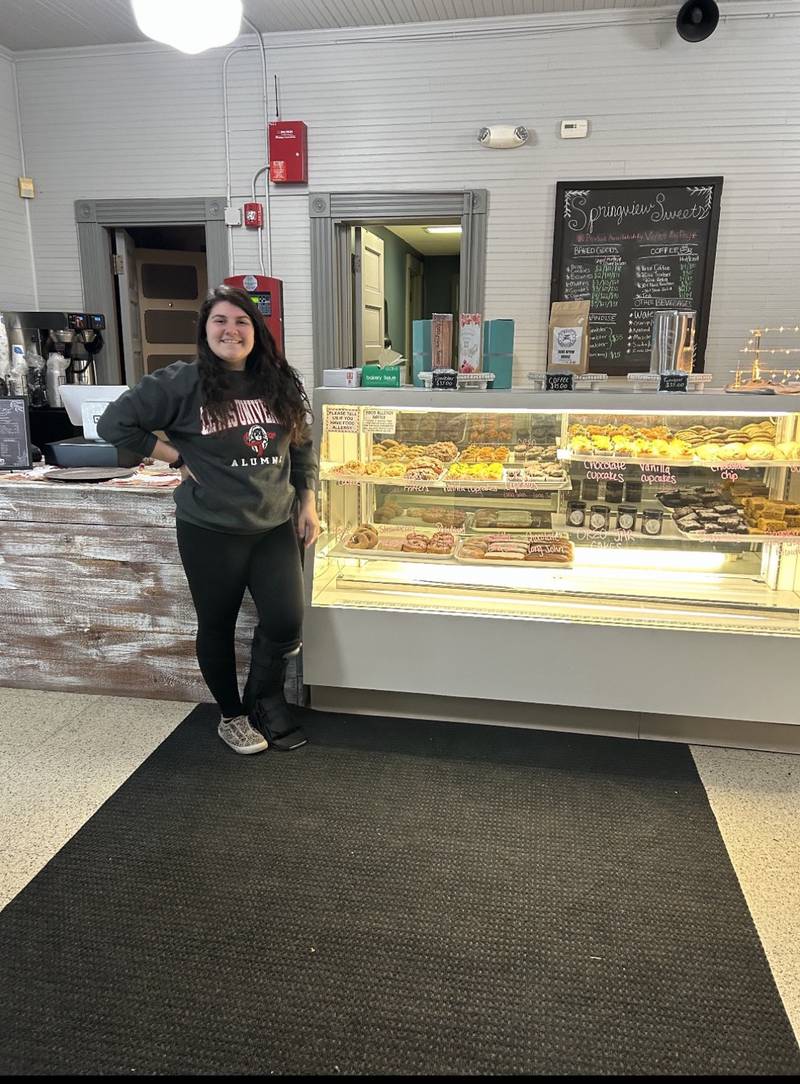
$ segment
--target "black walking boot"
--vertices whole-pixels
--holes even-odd
[[[301,728],[292,717],[292,710],[286,701],[283,689],[288,659],[299,652],[301,644],[277,645],[266,640],[256,627],[251,652],[251,665],[243,696],[243,703],[251,724],[263,733],[270,747],[279,751],[288,751],[298,748],[307,743],[307,738]]]

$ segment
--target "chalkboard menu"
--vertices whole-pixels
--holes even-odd
[[[703,372],[721,194],[722,177],[684,179],[558,182],[557,189],[551,293],[551,300],[590,300],[590,371],[616,375],[649,370],[653,312],[664,308],[697,312],[695,372]]]
[[[26,399],[22,397],[1,397],[0,402],[0,471],[21,470],[32,469],[32,456]]]

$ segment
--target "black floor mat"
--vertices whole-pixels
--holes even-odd
[[[800,1055],[687,746],[513,729],[306,713],[312,743],[296,752],[237,757],[216,737],[214,710],[201,705],[184,721],[0,915],[0,1069],[15,1074],[548,1074],[797,1074]]]

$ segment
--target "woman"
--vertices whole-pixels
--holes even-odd
[[[298,538],[308,547],[318,538],[319,526],[315,503],[316,460],[308,424],[310,404],[297,375],[278,350],[254,303],[240,290],[221,285],[210,293],[199,311],[196,361],[174,363],[147,376],[106,409],[98,425],[99,436],[117,446],[164,461],[181,472],[182,482],[175,492],[178,548],[197,614],[197,656],[201,673],[221,712],[218,734],[236,753],[252,754],[270,747],[286,751],[305,744],[306,738],[292,719],[282,692],[287,658],[299,652],[304,599]],[[242,698],[238,687],[234,640],[236,623],[246,587],[253,597],[259,618],[252,642],[250,671]],[[153,430],[163,430],[171,443],[158,439]],[[296,533],[291,515],[297,501]]]

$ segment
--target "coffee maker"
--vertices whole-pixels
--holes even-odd
[[[43,449],[46,461],[59,463],[72,449],[66,446],[62,454],[61,445],[83,440],[80,416],[75,422],[64,407],[59,388],[64,385],[96,385],[94,357],[103,346],[102,332],[106,327],[104,315],[99,313],[7,311],[2,313],[11,349],[15,344],[27,353],[33,346],[46,362],[52,353],[60,354],[67,361],[56,370],[53,364],[47,364],[47,407],[31,401],[29,416],[32,443]],[[88,453],[95,457],[80,465],[96,465],[100,451],[93,441]],[[107,448],[105,456],[117,466],[117,449]],[[59,465],[76,465],[73,461]]]
[[[30,344],[34,342],[39,352],[45,360],[51,352],[61,353],[70,363],[66,371],[66,382],[73,384],[96,384],[94,358],[104,345],[101,332],[106,328],[104,315],[96,313],[56,312],[10,312],[3,312],[10,345],[17,344],[27,351]]]
[[[101,331],[105,329],[105,321],[102,314],[53,314],[66,316],[67,327],[49,324],[43,346],[48,352],[55,351],[62,354],[70,363],[66,371],[67,384],[96,385],[96,376],[94,358],[104,345]]]

